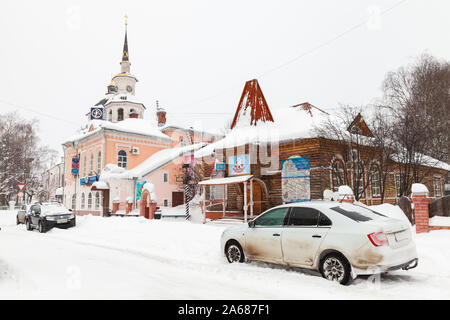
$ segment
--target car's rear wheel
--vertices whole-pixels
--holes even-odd
[[[237,242],[233,241],[228,244],[226,248],[226,256],[229,263],[234,263],[239,262],[241,263],[245,261],[245,258],[244,253],[241,247]]]
[[[338,282],[343,285],[348,284],[351,278],[351,268],[350,264],[342,255],[335,253],[331,253],[324,257],[321,261],[319,270],[324,278],[328,280]]]

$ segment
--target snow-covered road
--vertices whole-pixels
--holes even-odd
[[[418,236],[416,240],[420,259],[419,267],[409,271],[398,271],[382,276],[380,282],[375,278],[358,278],[349,286],[341,286],[323,279],[317,273],[259,263],[228,264],[220,253],[220,236],[225,226],[209,224],[205,225],[182,221],[163,221],[129,217],[100,218],[91,216],[78,217],[76,228],[64,230],[54,229],[44,234],[26,231],[24,225],[15,226],[15,212],[0,211],[0,298],[5,299],[226,299],[379,299],[438,298],[450,299],[450,231],[435,231],[429,234]]]

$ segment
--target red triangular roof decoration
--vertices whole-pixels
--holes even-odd
[[[270,121],[274,122],[272,115],[257,80],[253,79],[254,80],[247,81],[240,99],[233,121],[231,125],[231,130],[235,127],[242,115],[246,115],[249,111],[250,115],[250,121],[249,125],[254,125],[256,126],[259,121],[264,122]]]

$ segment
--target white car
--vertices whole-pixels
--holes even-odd
[[[415,243],[412,239],[410,225],[406,222],[390,218],[363,206],[332,201],[314,201],[278,206],[268,210],[246,225],[228,228],[223,232],[221,240],[222,251],[230,263],[255,260],[284,265],[318,270],[324,278],[344,284],[360,275],[373,274],[400,269],[408,270],[417,266],[418,260]]]

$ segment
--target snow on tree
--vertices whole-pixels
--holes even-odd
[[[17,184],[26,184],[25,193],[27,202],[31,201],[33,195],[37,193],[41,185],[41,176],[46,167],[46,164],[56,156],[57,152],[45,146],[40,146],[37,134],[38,126],[38,120],[33,120],[29,121],[22,118],[16,113],[8,113],[0,116],[0,204],[5,205],[11,200],[15,199],[18,189]]]

